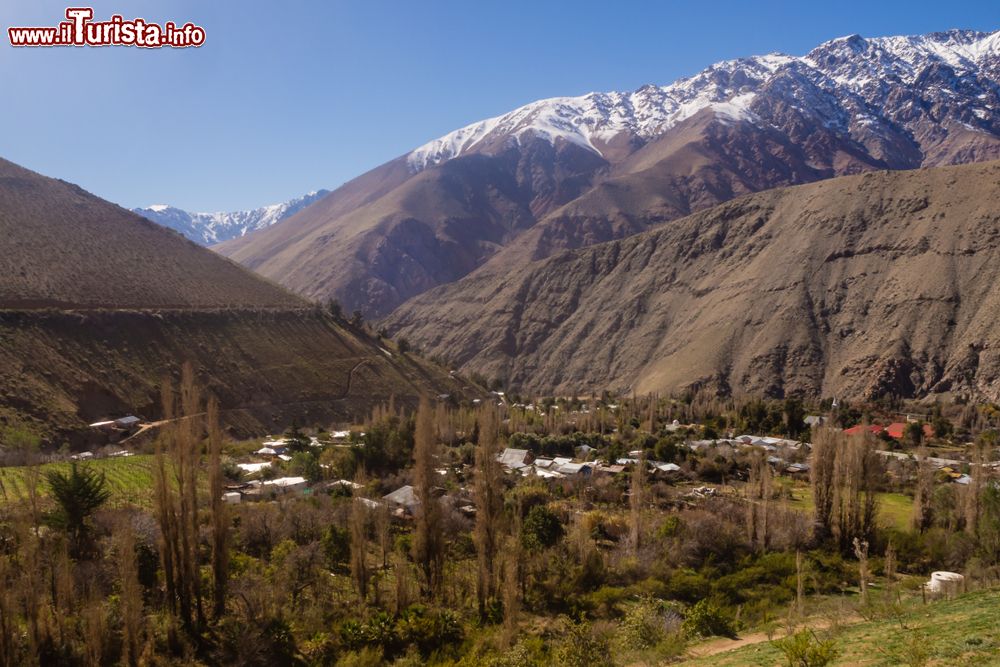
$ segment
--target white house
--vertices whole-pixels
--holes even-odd
[[[308,483],[305,477],[285,477],[264,481],[263,486],[266,490],[270,490],[276,493],[287,493],[300,492],[308,487]]]

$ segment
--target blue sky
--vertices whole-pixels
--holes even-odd
[[[956,27],[990,30],[1000,29],[1000,2],[849,1],[845,2],[680,2],[467,0],[463,1],[211,0],[94,0],[96,20],[118,13],[160,23],[192,21],[207,28],[207,42],[202,48],[175,51],[110,48],[12,49],[6,39],[8,25],[56,25],[68,5],[50,0],[4,0],[0,7],[3,37],[0,49],[0,156],[38,171],[70,181],[126,207],[166,202],[192,210],[231,210],[278,202],[319,187],[331,188],[418,145],[458,127],[543,97],[581,94],[595,90],[632,90],[646,83],[666,84],[721,59],[778,51],[800,55],[827,39],[855,32],[867,36],[922,33]]]

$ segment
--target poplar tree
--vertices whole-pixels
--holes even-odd
[[[414,489],[417,501],[415,529],[412,545],[412,557],[422,571],[426,595],[434,597],[440,589],[444,561],[444,547],[439,504],[433,496],[434,469],[436,454],[436,439],[434,435],[434,413],[427,398],[422,396],[416,416],[414,447]]]
[[[499,451],[498,422],[496,413],[492,406],[486,406],[479,413],[479,438],[475,454],[475,487],[476,521],[474,535],[478,560],[477,596],[480,617],[485,618],[487,604],[497,596],[496,570],[497,566],[496,559],[500,541],[500,526],[503,509],[502,469],[497,459]]]

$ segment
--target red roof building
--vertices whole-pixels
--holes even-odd
[[[886,429],[889,436],[895,439],[903,439],[908,423],[896,422],[889,425]],[[930,438],[934,436],[934,428],[929,424],[922,424],[924,438]]]
[[[880,425],[869,425],[867,426],[859,424],[842,431],[848,435],[859,435],[867,431],[875,435],[879,434],[885,429]]]

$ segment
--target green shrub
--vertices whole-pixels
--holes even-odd
[[[783,639],[771,643],[783,653],[789,667],[823,667],[831,663],[838,655],[834,640],[820,640],[811,630],[805,629]]]
[[[665,639],[668,631],[667,621],[662,604],[653,598],[645,597],[629,608],[619,627],[616,637],[616,647],[622,651],[639,651],[653,648]]]
[[[461,641],[463,634],[463,629],[460,621],[455,613],[447,609],[431,613],[427,612],[422,606],[415,605],[404,610],[396,624],[396,632],[404,645],[415,645],[424,656],[428,655],[433,651]]]
[[[338,667],[379,667],[385,663],[381,651],[375,648],[366,648],[358,651],[349,653],[340,658],[335,665]]]
[[[688,610],[683,622],[683,628],[686,635],[694,637],[701,637],[720,636],[732,638],[736,637],[735,627],[733,622],[718,605],[707,599],[703,599]]]
[[[547,507],[543,505],[537,505],[529,511],[523,525],[523,542],[526,549],[537,551],[555,545],[563,534],[563,527],[558,517]]]
[[[701,573],[688,569],[682,569],[673,571],[667,584],[667,597],[689,603],[693,603],[709,595],[711,587],[710,581]]]
[[[499,655],[493,656],[486,660],[484,664],[488,667],[533,667],[539,664],[532,652],[524,641],[520,641],[514,646]]]
[[[606,637],[596,635],[589,624],[582,621],[570,624],[566,635],[554,652],[553,659],[553,664],[563,667],[597,667],[608,666],[613,664],[609,642]]]

